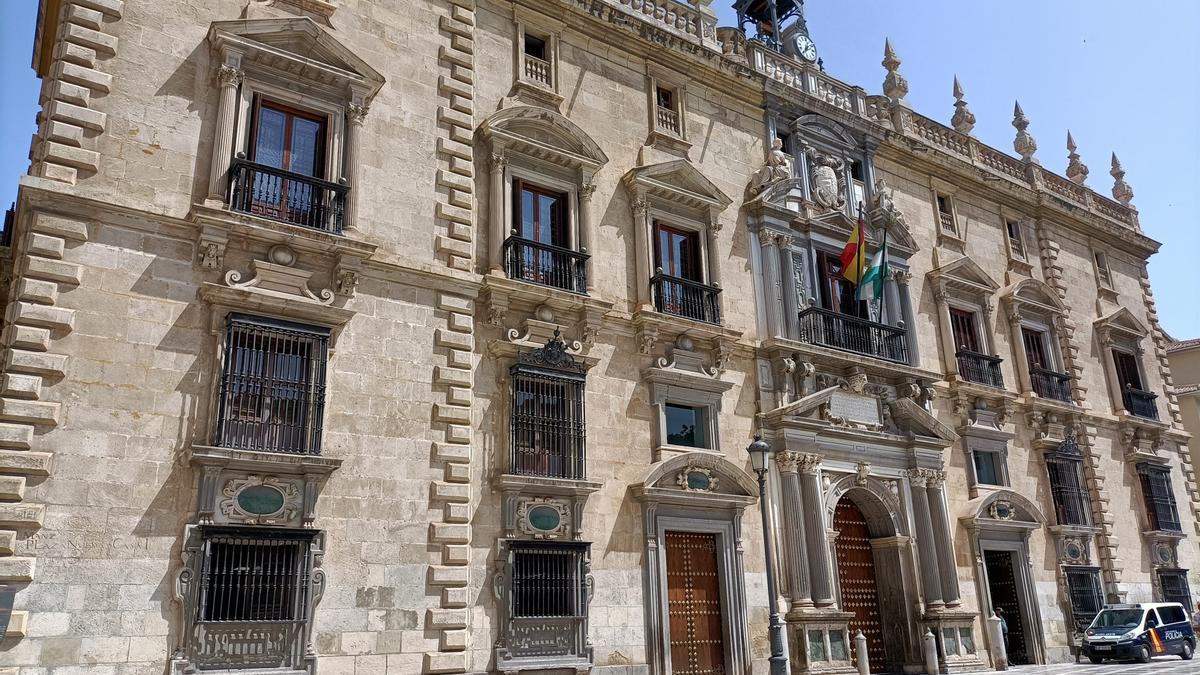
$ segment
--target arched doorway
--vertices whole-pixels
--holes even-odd
[[[861,629],[868,642],[868,659],[871,672],[887,672],[883,621],[880,610],[880,594],[876,578],[874,556],[867,520],[857,504],[847,496],[843,496],[834,509],[833,526],[838,533],[835,543],[836,566],[838,573],[843,611],[852,612],[854,616],[849,623],[852,651],[857,648],[853,638]]]

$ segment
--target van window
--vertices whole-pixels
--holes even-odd
[[[1157,609],[1163,624],[1181,623],[1187,620],[1185,612],[1181,607],[1175,606],[1164,606]]]
[[[1130,629],[1140,625],[1143,613],[1142,609],[1105,609],[1099,613],[1093,623],[1093,627],[1098,628],[1125,628]]]

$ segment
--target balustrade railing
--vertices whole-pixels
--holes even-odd
[[[659,272],[651,278],[650,282],[654,305],[657,311],[712,324],[721,324],[721,316],[719,300],[721,288],[672,276]]]
[[[1127,386],[1123,393],[1123,400],[1125,409],[1133,415],[1149,419],[1158,420],[1158,411],[1156,403],[1157,395],[1153,393],[1137,389]]]
[[[939,212],[939,217],[942,229],[951,233],[956,233],[957,231],[953,214],[943,212]]]
[[[1039,397],[1056,400],[1067,403],[1071,403],[1071,394],[1070,379],[1068,375],[1044,368],[1031,367],[1029,371],[1033,390]]]
[[[1002,374],[1000,368],[1001,358],[967,350],[958,350],[956,354],[956,360],[960,376],[968,381],[998,388],[1004,388]]]
[[[804,342],[875,357],[906,364],[909,359],[904,329],[816,307],[809,307],[799,313],[799,339]]]
[[[552,84],[551,67],[550,63],[536,57],[524,54],[525,68],[525,76],[530,79],[539,82],[548,86]]]
[[[586,294],[587,280],[587,266],[588,254],[511,235],[504,243],[504,251],[506,266],[506,272],[509,278],[523,280],[580,294]]]
[[[678,136],[681,131],[679,113],[669,108],[662,106],[657,106],[657,123],[658,127]]]
[[[339,235],[343,230],[349,187],[317,178],[236,158],[231,165],[230,209]]]

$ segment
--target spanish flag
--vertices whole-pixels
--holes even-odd
[[[863,257],[865,253],[864,236],[865,224],[860,204],[858,220],[844,248],[840,258],[842,265],[842,276],[855,285],[859,283],[863,265]]]

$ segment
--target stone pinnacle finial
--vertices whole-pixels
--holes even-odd
[[[1014,107],[1014,118],[1011,124],[1018,130],[1013,145],[1014,149],[1021,157],[1024,162],[1038,164],[1039,162],[1034,156],[1037,149],[1037,142],[1027,130],[1030,122],[1017,101]]]
[[[964,99],[964,91],[956,75],[954,76],[953,93],[955,99],[955,112],[951,120],[952,125],[955,130],[964,134],[971,134],[976,121],[975,115],[969,110],[967,102]]]
[[[1077,147],[1069,129],[1067,135],[1067,148],[1069,153],[1068,158],[1069,162],[1066,171],[1066,176],[1073,182],[1080,185],[1084,185],[1089,173],[1089,169],[1081,160],[1080,155],[1076,152]]]
[[[1114,179],[1114,184],[1112,190],[1113,198],[1124,205],[1128,206],[1132,200],[1134,194],[1132,188],[1125,182],[1124,177],[1126,173],[1114,151],[1112,155],[1112,162],[1110,174]]]
[[[885,44],[884,57],[881,63],[887,71],[883,86],[884,95],[896,102],[903,100],[909,90],[908,81],[898,72],[901,62],[890,43],[890,39],[885,38]]]

